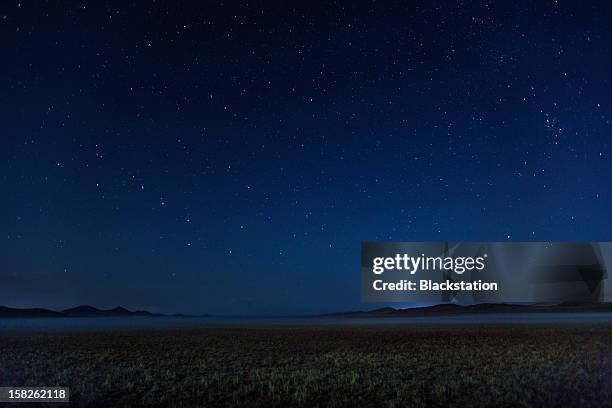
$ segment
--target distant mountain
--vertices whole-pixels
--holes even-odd
[[[87,305],[83,305],[61,311],[63,315],[71,317],[108,317],[131,316],[155,316],[153,313],[141,310],[135,311],[129,311],[129,310],[119,306],[112,309],[100,309]]]
[[[160,314],[154,314],[150,312],[141,310],[135,311],[131,311],[122,307],[118,307],[106,310],[96,308],[92,306],[83,305],[68,309],[59,312],[40,308],[13,308],[0,306],[0,318],[28,318],[51,317],[108,317],[151,316],[164,316]]]
[[[40,308],[27,308],[23,309],[0,306],[0,318],[27,318],[50,317],[65,317],[62,313]]]
[[[487,303],[477,304],[464,306],[456,304],[441,304],[423,307],[402,309],[397,309],[390,307],[381,308],[368,311],[362,311],[342,312],[323,315],[320,317],[409,317],[464,314],[505,313],[560,313],[605,312],[612,312],[612,303],[591,303],[566,302],[558,304],[546,305],[505,304]]]

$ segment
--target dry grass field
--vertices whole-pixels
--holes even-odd
[[[203,328],[150,331],[29,334],[0,334],[0,385],[37,386],[70,386],[72,405],[81,406],[251,406],[274,407],[299,406],[387,407],[406,406],[612,406],[612,326],[509,326],[496,327],[297,327]]]

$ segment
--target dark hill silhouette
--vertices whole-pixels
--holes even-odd
[[[317,317],[404,317],[437,316],[463,314],[508,313],[571,313],[594,312],[612,312],[612,303],[563,302],[563,303],[546,305],[538,304],[529,305],[521,304],[503,304],[487,303],[470,305],[446,304],[439,304],[425,307],[398,309],[387,307],[366,311],[354,311],[324,314]],[[110,309],[100,309],[87,305],[83,305],[63,310],[59,312],[41,308],[13,308],[0,306],[0,318],[11,318],[84,317],[121,317],[140,316],[163,317],[212,317],[206,314],[198,315],[176,314],[170,315],[156,314],[143,310],[132,311],[120,306]]]
[[[135,311],[129,311],[129,310],[119,306],[109,310],[100,309],[87,305],[83,305],[61,311],[62,315],[73,317],[102,317],[125,316],[154,316],[154,314],[150,312],[141,310]]]
[[[13,308],[0,306],[0,318],[28,318],[51,317],[108,317],[151,316],[164,316],[159,314],[154,314],[145,310],[132,311],[119,306],[115,308],[106,310],[93,307],[93,306],[84,305],[68,309],[59,312],[41,308]]]
[[[423,307],[402,309],[396,309],[389,307],[382,308],[369,311],[356,311],[336,313],[322,315],[322,317],[403,317],[436,316],[461,314],[510,313],[571,313],[594,312],[612,312],[612,303],[589,303],[565,302],[560,304],[548,305],[502,304],[486,303],[462,306],[457,304],[441,304]]]
[[[29,308],[23,309],[0,306],[0,318],[27,318],[50,317],[65,317],[62,313],[40,308]]]

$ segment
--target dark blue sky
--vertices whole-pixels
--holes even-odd
[[[178,2],[21,2],[4,2],[0,7],[1,74],[0,203],[0,305],[61,308],[84,303],[105,307],[118,305],[168,312],[246,313],[310,313],[370,307],[360,302],[359,251],[360,241],[489,240],[612,240],[611,138],[612,6],[603,2],[494,2],[474,4],[455,2],[238,3]]]

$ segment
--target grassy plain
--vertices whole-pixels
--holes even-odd
[[[0,334],[0,385],[39,386],[70,386],[72,404],[79,406],[256,406],[275,407],[298,406],[389,407],[410,406],[612,406],[612,326],[511,326],[479,327],[283,327],[215,328],[174,329],[154,331],[24,334]]]

